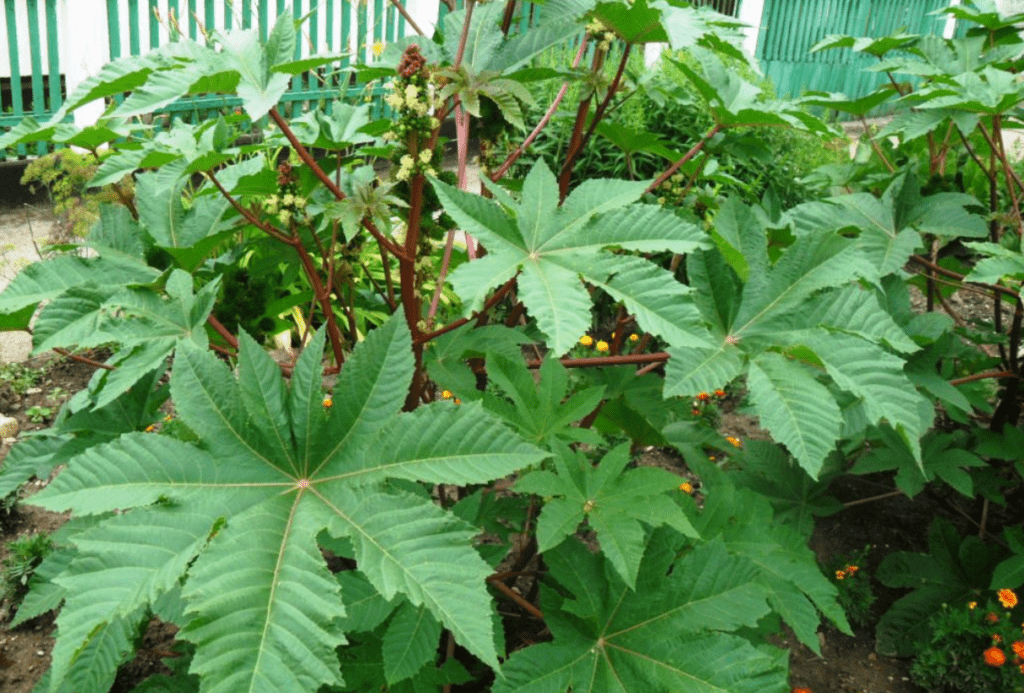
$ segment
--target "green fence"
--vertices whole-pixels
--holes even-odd
[[[126,55],[139,55],[175,39],[176,34],[200,41],[214,30],[255,29],[265,40],[277,16],[289,9],[296,20],[306,16],[296,48],[295,59],[321,53],[348,52],[349,56],[331,65],[296,76],[279,106],[285,114],[307,107],[311,103],[329,102],[341,92],[352,98],[364,90],[345,69],[352,62],[370,62],[374,45],[387,43],[406,35],[406,24],[393,4],[384,0],[353,1],[337,0],[171,0],[106,0],[109,37],[109,56],[113,59]],[[236,107],[240,100],[217,95],[184,99],[161,110],[178,117],[201,116],[211,110]]]
[[[946,15],[932,15],[933,11],[948,6],[948,0],[765,0],[756,53],[764,72],[773,82],[779,96],[797,96],[808,90],[844,93],[851,97],[866,95],[888,80],[884,73],[866,72],[866,68],[877,62],[875,58],[842,49],[835,49],[809,55],[810,48],[826,36],[832,34],[846,34],[856,36],[883,36],[905,29],[908,33],[942,35],[946,25]]]
[[[8,68],[0,71],[0,132],[20,123],[24,116],[31,115],[40,120],[48,118],[57,110],[62,102],[62,87],[58,30],[58,0],[4,0],[0,37],[6,37],[7,53],[0,60],[0,65]],[[41,154],[46,152],[46,143],[39,143],[33,147],[33,153]],[[16,152],[21,156],[28,154],[29,150],[23,146]]]

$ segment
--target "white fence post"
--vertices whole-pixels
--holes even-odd
[[[739,18],[747,27],[743,29],[745,37],[744,44],[744,49],[752,56],[756,55],[757,44],[763,18],[764,6],[765,0],[743,0],[740,5]]]
[[[109,59],[109,39],[106,19],[107,15],[106,8],[102,0],[60,0],[60,41],[67,93],[71,95],[78,86],[89,77],[96,75]],[[98,100],[75,111],[73,115],[75,124],[80,127],[95,124],[104,111],[103,100]]]

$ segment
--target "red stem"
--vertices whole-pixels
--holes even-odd
[[[505,161],[490,177],[493,182],[500,180],[546,126],[557,110],[569,87],[569,82],[565,81],[559,91],[551,105],[536,127],[530,134],[508,157]],[[584,36],[579,49],[572,64],[573,69],[577,67],[586,51],[588,37]]]
[[[704,136],[701,140],[697,143],[680,159],[671,166],[648,187],[645,193],[651,193],[667,180],[682,166],[695,156],[706,144],[712,138],[722,129],[721,125],[716,123]]]

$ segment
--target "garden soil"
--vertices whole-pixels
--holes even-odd
[[[870,576],[886,553],[895,550],[920,551],[926,549],[926,529],[936,514],[963,525],[963,518],[940,500],[923,493],[913,501],[900,497],[877,502],[855,503],[893,488],[890,477],[857,477],[838,484],[833,493],[841,501],[853,503],[847,510],[819,521],[810,544],[822,563],[853,554],[868,545],[873,546],[863,570]],[[779,637],[778,645],[793,648],[790,661],[791,686],[811,689],[815,693],[924,693],[908,680],[909,661],[875,655],[872,624],[849,637],[825,626],[820,631],[821,657],[796,642],[791,635]],[[0,605],[0,693],[29,693],[49,665],[55,627],[53,614],[48,614],[11,629],[9,603]],[[33,422],[27,412],[34,407],[56,410],[69,396],[86,386],[93,372],[89,366],[49,355],[24,364],[40,371],[39,382],[21,394],[8,383],[0,382],[0,413],[17,419],[22,433],[46,427],[53,415]],[[136,659],[123,667],[111,691],[125,693],[154,672],[170,673],[160,660],[169,654],[174,641],[174,626],[152,622]],[[7,512],[0,512],[0,565],[8,555],[7,543],[40,532],[53,532],[66,520],[66,515],[50,513],[19,502]],[[38,225],[47,218],[44,207],[0,207],[0,231],[30,223]],[[723,433],[747,439],[761,435],[753,419],[728,412],[722,418]],[[879,598],[872,613],[875,619],[901,594],[874,584]],[[684,467],[673,456],[657,450],[649,452],[648,462],[672,468],[684,475]],[[26,499],[50,480],[35,480],[21,492]],[[0,465],[11,446],[6,440],[0,448]]]

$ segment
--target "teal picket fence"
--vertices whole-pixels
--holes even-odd
[[[756,53],[764,72],[772,81],[779,96],[798,96],[807,91],[839,92],[851,97],[864,96],[889,80],[884,73],[864,71],[878,59],[843,49],[833,49],[810,55],[810,48],[831,33],[858,36],[883,36],[902,30],[915,34],[942,35],[946,25],[946,16],[931,14],[936,10],[948,6],[948,0],[765,0]]]
[[[58,109],[63,100],[60,55],[58,39],[58,0],[3,0],[3,11],[0,17],[0,37],[6,38],[7,51],[0,59],[0,133],[18,124],[29,114],[39,120],[47,119]],[[16,155],[41,154],[47,151],[47,143],[39,143],[30,148],[23,146],[18,148]]]
[[[350,55],[331,64],[295,77],[278,107],[286,114],[295,114],[313,104],[328,104],[340,95],[349,98],[360,96],[380,97],[379,93],[368,93],[346,68],[356,62],[371,62],[374,45],[382,45],[403,37],[411,31],[395,6],[386,0],[289,0],[106,0],[110,58],[140,55],[182,36],[201,41],[213,32],[239,28],[257,30],[262,40],[266,38],[277,17],[288,10],[295,19],[306,18],[296,48],[295,59],[323,53],[346,52]],[[200,118],[213,111],[235,108],[241,103],[237,98],[209,94],[181,100],[161,110],[175,117]]]

